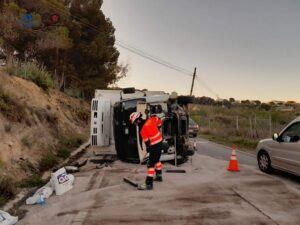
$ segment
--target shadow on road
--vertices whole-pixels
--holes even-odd
[[[288,173],[289,172],[286,172],[278,170],[274,170],[271,175],[274,175],[278,177],[279,178],[287,180],[295,183],[300,185],[300,177],[296,175]]]

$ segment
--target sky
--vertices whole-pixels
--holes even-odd
[[[197,74],[193,94],[197,96],[208,96],[214,98],[228,98],[232,97],[238,100],[246,99],[267,101],[274,100],[294,100],[300,102],[300,0],[294,0],[141,0],[105,0],[102,9],[105,15],[111,19],[116,30],[116,39],[120,41],[191,72],[197,67]],[[135,87],[141,89],[170,92],[175,91],[181,94],[189,94],[193,77],[165,67],[139,56],[127,50],[117,46],[120,53],[119,63],[129,64],[129,71],[126,78],[124,78],[116,84],[121,87]]]

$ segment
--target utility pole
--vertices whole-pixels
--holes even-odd
[[[190,95],[191,97],[192,95],[194,85],[194,82],[196,74],[196,67],[195,67],[193,76],[191,88]]]

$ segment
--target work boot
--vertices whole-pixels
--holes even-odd
[[[138,185],[137,189],[140,190],[152,190],[153,189],[153,185],[151,184],[147,184],[146,183]]]
[[[157,170],[156,168],[155,172],[156,174],[154,180],[155,181],[162,182],[163,181],[162,176],[162,170]]]
[[[161,175],[156,175],[154,179],[154,181],[162,182],[163,180]]]

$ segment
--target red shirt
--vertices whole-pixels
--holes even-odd
[[[140,133],[144,142],[150,141],[150,145],[154,145],[162,141],[162,135],[159,129],[157,128],[160,127],[162,124],[161,119],[160,119],[157,117],[149,117],[143,126],[141,131]]]

